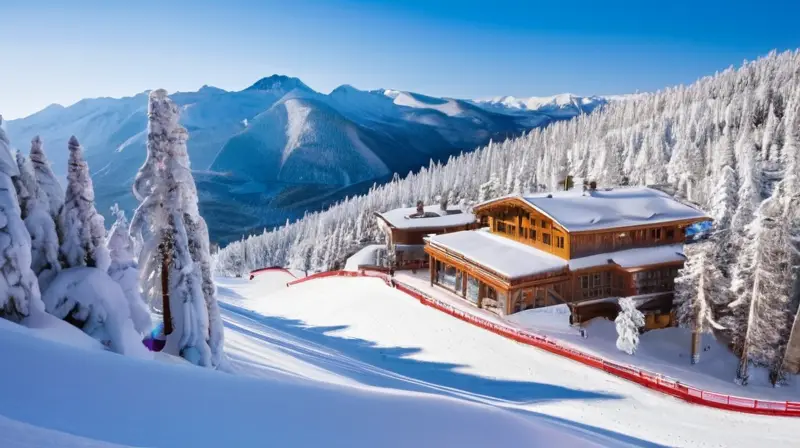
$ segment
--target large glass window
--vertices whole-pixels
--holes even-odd
[[[439,280],[440,284],[449,288],[455,290],[456,280],[456,274],[457,270],[452,266],[445,264],[441,273]]]
[[[542,242],[547,245],[551,245],[551,235],[548,233],[543,233],[542,236]]]
[[[472,302],[477,304],[479,297],[479,281],[475,278],[471,276],[467,276],[467,291],[466,298]]]

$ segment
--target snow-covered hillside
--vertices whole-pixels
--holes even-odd
[[[354,388],[379,388],[402,394],[430,394],[512,410],[524,418],[549,420],[564,428],[580,428],[593,436],[602,435],[596,442],[604,446],[624,443],[633,446],[791,446],[795,441],[793,419],[737,414],[688,404],[554,355],[508,340],[427,307],[376,279],[354,278],[331,278],[311,281],[286,288],[271,281],[270,277],[285,278],[285,274],[273,271],[253,280],[219,279],[223,313],[227,326],[227,350],[244,374],[267,377],[282,374]],[[503,445],[502,432],[481,428],[498,436],[493,446]],[[484,446],[478,440],[464,446]]]
[[[14,369],[4,369],[0,377],[12,385],[0,401],[0,432],[3,446],[105,447],[110,446],[404,446],[695,446],[793,446],[796,431],[793,419],[731,413],[688,404],[537,349],[518,344],[424,306],[375,279],[341,278],[318,280],[286,288],[287,274],[274,270],[253,279],[218,279],[226,336],[226,351],[236,371],[230,375],[160,358],[163,362],[123,357],[103,350],[75,329],[69,344],[55,341],[53,330],[28,329],[0,319],[0,357]]]
[[[582,97],[568,93],[545,97],[535,97],[519,98],[512,96],[504,96],[475,100],[475,104],[491,110],[522,113],[528,111],[535,111],[555,117],[570,117],[591,112],[596,108],[607,103],[609,99],[605,97],[595,96]]]
[[[316,92],[296,78],[275,75],[261,79],[243,91],[231,92],[206,85],[196,92],[180,92],[171,96],[182,109],[181,123],[190,131],[189,151],[201,198],[201,206],[210,226],[212,239],[226,241],[259,228],[278,224],[349,195],[364,192],[374,182],[388,181],[394,172],[402,175],[426,165],[432,159],[440,162],[459,152],[472,149],[492,139],[501,140],[537,126],[585,112],[571,109],[552,114],[549,105],[543,114],[531,106],[523,111],[481,107],[468,101],[436,98],[409,92],[385,90],[363,91],[344,84],[327,95]],[[58,175],[64,174],[66,163],[66,143],[71,134],[81,138],[98,192],[98,209],[105,214],[115,201],[127,210],[134,206],[129,185],[145,154],[146,92],[131,97],[87,99],[68,107],[54,105],[28,117],[6,123],[12,141],[23,149],[36,134],[41,136]]]

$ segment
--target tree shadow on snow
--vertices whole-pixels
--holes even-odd
[[[483,402],[490,401],[522,405],[530,403],[558,400],[617,399],[621,396],[607,393],[572,389],[556,385],[524,381],[503,380],[474,375],[456,370],[470,366],[412,359],[412,355],[421,352],[421,348],[407,347],[378,347],[374,342],[361,339],[341,337],[329,334],[347,328],[342,326],[311,327],[298,320],[264,315],[222,302],[219,307],[274,330],[274,334],[265,334],[251,330],[244,322],[225,321],[225,326],[243,334],[262,340],[296,358],[329,371],[351,378],[365,385],[455,396]]]
[[[527,381],[502,380],[474,375],[456,370],[467,366],[455,364],[411,359],[411,355],[421,352],[421,348],[405,347],[378,347],[374,342],[361,339],[341,337],[329,334],[349,327],[345,325],[312,327],[299,320],[264,315],[221,301],[219,306],[230,313],[224,324],[229,329],[262,341],[295,358],[325,370],[370,386],[443,395],[501,407],[516,414],[537,416],[555,424],[638,446],[661,446],[644,440],[589,425],[524,409],[503,406],[570,400],[621,399],[619,395],[602,392],[579,390],[561,386]],[[265,326],[269,331],[254,331]]]
[[[474,375],[456,370],[467,366],[455,364],[411,359],[411,355],[421,352],[421,348],[403,347],[378,347],[374,342],[361,339],[336,336],[329,333],[347,329],[347,325],[312,327],[299,320],[265,315],[220,301],[219,306],[230,313],[224,324],[227,328],[264,342],[299,360],[370,386],[444,395],[492,405],[499,405],[508,411],[518,414],[536,416],[558,425],[597,435],[637,446],[659,447],[660,445],[634,437],[570,420],[504,405],[518,405],[565,400],[606,400],[623,398],[615,394],[574,389],[556,385],[525,381],[502,380]],[[267,332],[253,331],[259,327],[267,327]]]

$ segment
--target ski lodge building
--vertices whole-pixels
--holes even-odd
[[[424,237],[433,234],[442,234],[468,230],[477,228],[477,222],[474,214],[465,212],[456,208],[448,208],[445,203],[444,210],[441,205],[424,206],[420,203],[415,207],[394,209],[383,213],[375,213],[378,225],[386,234],[387,248],[395,253],[395,267],[402,268],[411,266],[420,267],[427,266],[428,257],[424,249]]]
[[[637,305],[647,316],[647,328],[659,328],[673,325],[672,306],[675,276],[684,263],[683,244],[687,226],[712,219],[703,212],[677,201],[663,192],[645,187],[573,190],[541,194],[511,195],[490,200],[474,206],[474,213],[487,228],[444,233],[425,237],[425,251],[430,257],[430,283],[449,290],[478,306],[492,309],[499,314],[509,314],[528,309],[564,303],[571,305],[573,323],[600,316],[615,317],[618,309],[615,298],[637,296]]]

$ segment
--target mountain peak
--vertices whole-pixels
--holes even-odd
[[[290,77],[283,75],[274,74],[274,75],[260,79],[245,90],[276,91],[288,92],[295,89],[298,89],[311,91],[311,89],[300,80],[294,77]]]

